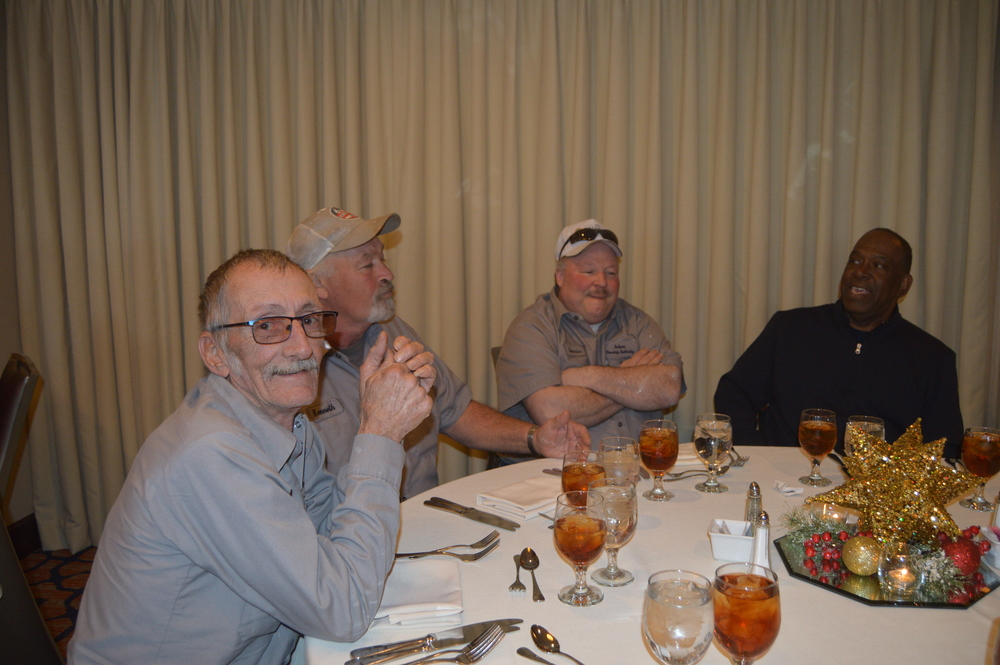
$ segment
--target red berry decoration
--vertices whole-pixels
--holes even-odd
[[[815,543],[819,543],[822,537],[818,534],[813,534],[811,538],[812,542]]]
[[[824,532],[822,535],[822,540],[825,542],[830,542],[832,539],[832,534],[829,532]]]
[[[977,571],[980,563],[981,555],[981,550],[972,540],[963,536],[952,542],[946,542],[941,546],[946,555],[950,557],[963,575],[970,576]]]
[[[846,542],[850,537],[850,536],[847,532],[842,530],[838,533],[838,537],[842,542]]]
[[[990,542],[986,540],[980,540],[978,544],[982,554],[986,554],[991,550],[992,546]]]
[[[979,535],[981,530],[980,527],[976,525],[973,525],[968,528],[972,532],[972,536],[976,536]]]

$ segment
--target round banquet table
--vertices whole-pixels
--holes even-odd
[[[601,588],[606,596],[600,604],[585,608],[568,607],[556,598],[558,590],[573,581],[572,571],[554,549],[550,521],[540,516],[523,523],[516,532],[501,530],[500,547],[479,562],[459,563],[463,593],[462,624],[512,617],[524,619],[521,630],[509,633],[482,662],[486,665],[509,665],[530,663],[515,651],[525,645],[555,664],[573,662],[557,654],[542,654],[532,643],[528,628],[540,623],[559,639],[562,650],[589,665],[656,663],[642,636],[641,617],[646,580],[655,571],[678,568],[697,572],[710,579],[721,562],[714,560],[707,532],[713,518],[742,520],[748,484],[756,480],[761,487],[764,507],[771,517],[771,540],[784,534],[779,518],[808,497],[830,488],[804,488],[804,494],[785,498],[771,487],[776,479],[798,488],[798,478],[808,473],[809,461],[797,447],[739,447],[739,453],[751,457],[743,468],[733,468],[720,479],[730,490],[723,494],[703,494],[693,488],[703,477],[665,484],[676,498],[662,504],[639,498],[639,520],[635,538],[620,551],[619,565],[633,572],[636,580],[625,588]],[[1000,588],[965,610],[867,605],[789,575],[773,543],[770,547],[771,566],[779,576],[782,622],[776,642],[758,662],[764,664],[817,663],[954,663],[992,665],[992,650],[1000,624]],[[536,460],[463,477],[404,502],[398,551],[421,551],[449,544],[471,542],[488,533],[491,527],[422,504],[429,496],[440,496],[467,506],[476,506],[476,494],[504,487],[559,465],[555,460]],[[339,644],[307,637],[301,641],[292,662],[313,665],[342,665],[353,648],[420,637],[436,629],[397,628],[370,631],[354,644]],[[508,593],[515,572],[512,557],[528,545],[540,555],[541,565],[535,572],[546,601],[532,602],[530,575],[521,573],[528,593]],[[990,515],[961,508],[955,500],[948,508],[960,527],[989,524]],[[715,642],[700,662],[709,665],[731,663]],[[836,462],[825,459],[821,471],[837,485],[845,480]],[[1000,489],[1000,475],[987,484],[987,496],[994,499]],[[641,480],[639,493],[651,487],[652,480]],[[607,564],[605,555],[587,573]],[[402,664],[416,657],[391,661]]]

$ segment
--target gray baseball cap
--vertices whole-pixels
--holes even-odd
[[[296,226],[287,244],[286,254],[296,263],[306,270],[312,269],[329,253],[351,249],[362,245],[379,235],[392,232],[400,226],[400,218],[398,214],[392,213],[368,220],[359,217],[353,214],[335,207],[328,207],[315,212]]]

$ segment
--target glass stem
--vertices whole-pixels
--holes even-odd
[[[718,485],[717,476],[717,464],[710,464],[708,467],[708,478],[704,484],[705,486],[709,487],[713,487]]]
[[[819,471],[821,460],[814,458],[812,460],[812,471],[809,477],[812,479],[823,479]]]
[[[605,547],[608,555],[608,561],[606,569],[606,573],[608,577],[613,577],[619,572],[617,561],[618,548]]]
[[[576,577],[575,590],[578,593],[585,593],[588,591],[588,587],[586,583],[586,567],[576,566],[574,568]]]

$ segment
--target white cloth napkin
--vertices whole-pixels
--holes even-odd
[[[501,516],[523,521],[534,518],[540,513],[554,508],[557,496],[562,492],[561,478],[557,476],[544,475],[534,477],[494,490],[477,495],[477,505]]]
[[[694,466],[705,467],[705,464],[697,454],[694,442],[681,443],[678,448],[679,451],[677,460],[673,468],[684,466]],[[719,463],[721,468],[722,462]]]
[[[801,487],[796,487],[790,486],[786,483],[776,480],[773,482],[773,489],[785,496],[793,496],[802,494],[805,490]]]
[[[376,620],[371,627],[389,628],[423,626],[451,626],[460,624],[463,607],[462,593],[458,561],[452,558],[443,559],[429,557],[421,559],[409,560],[403,559],[395,561],[387,580],[381,604],[376,614]]]

